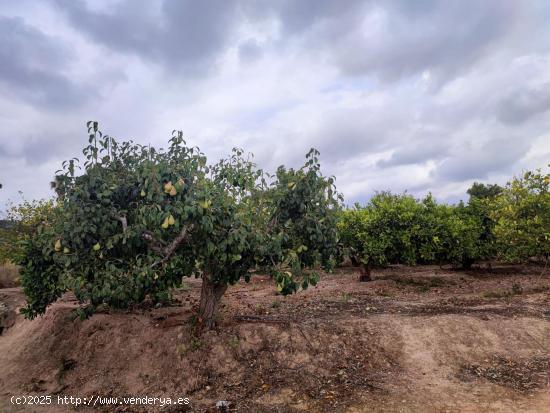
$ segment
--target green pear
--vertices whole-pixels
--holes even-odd
[[[204,209],[208,209],[211,204],[211,201],[209,200],[205,200],[203,201],[199,201],[199,205]]]
[[[97,243],[93,246],[93,250],[96,251],[100,250],[101,246],[99,242]]]

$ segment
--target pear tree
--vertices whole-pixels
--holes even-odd
[[[48,305],[65,292],[71,290],[85,307],[92,310],[101,304],[124,309],[148,299],[156,302],[169,300],[172,289],[178,287],[186,277],[202,278],[202,284],[198,318],[203,327],[210,328],[214,324],[220,300],[227,288],[242,279],[248,282],[255,273],[270,274],[280,294],[289,294],[316,284],[319,277],[316,268],[332,269],[337,244],[336,213],[342,198],[336,190],[333,177],[322,176],[318,159],[319,152],[313,149],[307,154],[304,166],[298,169],[279,167],[272,176],[257,168],[250,156],[236,148],[228,158],[210,165],[199,148],[187,146],[180,131],[174,131],[167,150],[116,140],[101,133],[96,122],[88,122],[89,137],[82,164],[75,158],[64,162],[53,184],[58,197],[55,218],[39,226],[32,237],[28,237],[19,261],[22,266],[22,281],[28,300],[24,313],[29,319],[45,312]]]

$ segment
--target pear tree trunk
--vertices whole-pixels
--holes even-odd
[[[217,283],[211,280],[209,276],[205,274],[202,280],[202,284],[199,311],[199,321],[202,327],[206,329],[210,329],[213,327],[215,318],[218,312],[219,303],[227,288],[226,284]]]

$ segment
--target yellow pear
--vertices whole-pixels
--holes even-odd
[[[60,239],[57,239],[54,246],[56,252],[57,251],[61,251],[62,246],[61,241]]]
[[[163,222],[161,226],[163,229],[167,229],[169,226],[169,221],[167,216]]]
[[[164,184],[164,189],[165,193],[170,193],[172,189],[173,186],[171,181],[168,182]]]
[[[168,223],[169,225],[173,225],[175,224],[175,220],[173,216],[170,213],[170,216],[168,218]]]
[[[141,194],[140,192],[141,197],[145,197],[146,196],[146,192],[143,190],[141,190]]]
[[[169,193],[171,196],[175,196],[177,193],[177,191],[175,187],[173,185]]]

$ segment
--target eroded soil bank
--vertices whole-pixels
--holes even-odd
[[[267,277],[256,277],[251,284],[242,283],[230,288],[224,298],[219,328],[198,337],[193,333],[193,314],[199,299],[200,281],[194,280],[176,294],[174,305],[160,308],[139,308],[126,312],[104,312],[82,321],[74,316],[75,301],[68,295],[50,308],[45,316],[29,322],[9,310],[19,309],[24,300],[20,289],[2,289],[0,295],[6,325],[0,338],[0,412],[156,412],[216,412],[216,401],[227,400],[240,412],[550,412],[550,274],[542,275],[540,266],[493,266],[492,271],[480,268],[469,271],[451,271],[432,266],[419,267],[394,267],[375,273],[375,282],[359,283],[353,268],[322,276],[319,286],[290,297],[278,296]],[[13,406],[9,397],[22,394],[54,395],[150,396],[189,397],[191,406],[167,407],[112,406],[100,408],[61,406]]]

